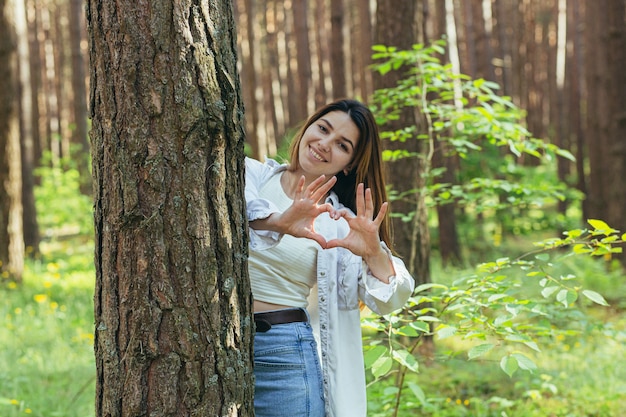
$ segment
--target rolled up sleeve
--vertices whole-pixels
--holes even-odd
[[[394,267],[395,275],[391,276],[388,284],[381,281],[372,275],[365,261],[362,265],[362,272],[360,289],[363,302],[373,311],[381,315],[385,315],[403,307],[411,296],[414,289],[415,281],[406,268],[402,260],[392,255],[391,252],[383,242],[381,245],[388,255]]]

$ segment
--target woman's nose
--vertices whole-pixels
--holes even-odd
[[[325,139],[321,139],[319,142],[319,145],[321,150],[328,151],[330,147],[330,140],[326,138]]]

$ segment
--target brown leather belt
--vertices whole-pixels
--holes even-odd
[[[308,322],[308,317],[303,308],[294,308],[292,309],[287,309],[265,312],[254,313],[254,319],[257,332],[266,332],[271,329],[272,325],[300,322]]]

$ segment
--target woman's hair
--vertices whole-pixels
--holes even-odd
[[[341,99],[326,105],[316,111],[299,130],[293,140],[290,147],[290,162],[289,171],[296,171],[299,167],[299,146],[306,129],[326,114],[335,111],[341,111],[349,115],[359,131],[359,139],[351,163],[347,166],[348,172],[347,176],[343,170],[336,175],[337,181],[332,190],[337,194],[341,203],[356,213],[356,188],[359,183],[363,183],[366,188],[371,188],[374,207],[374,213],[378,213],[382,205],[387,199],[385,176],[382,161],[382,149],[378,129],[372,112],[361,102],[349,99]],[[391,224],[388,211],[381,225],[379,233],[381,238],[391,249]]]

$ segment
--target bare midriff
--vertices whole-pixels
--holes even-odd
[[[290,306],[281,305],[277,304],[269,303],[261,301],[255,300],[254,303],[254,311],[255,313],[259,312],[275,310],[291,308]]]

